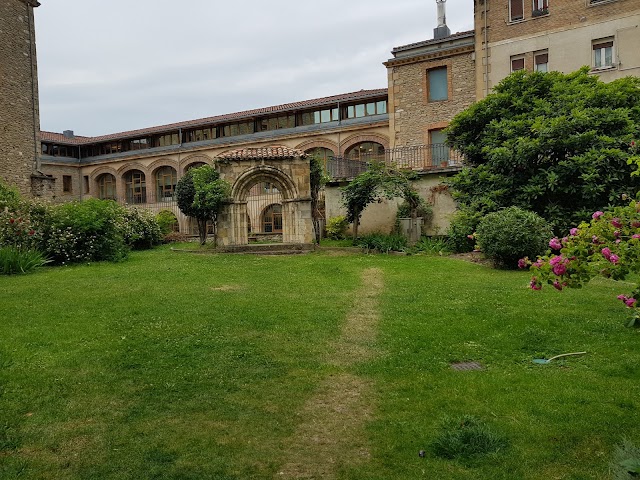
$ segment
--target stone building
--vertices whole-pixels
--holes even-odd
[[[17,187],[22,194],[49,196],[53,181],[39,172],[39,152],[40,148],[39,127],[39,111],[35,33],[33,9],[40,4],[34,0],[0,0],[0,176],[6,182]]]
[[[605,81],[631,75],[640,76],[640,3],[635,0],[475,0],[476,61],[477,66],[476,79],[477,98],[484,98],[499,81],[515,70],[572,72],[585,65],[591,67],[591,72]]]

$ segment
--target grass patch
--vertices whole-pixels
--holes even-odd
[[[437,433],[431,443],[431,449],[435,456],[447,459],[457,459],[468,460],[478,456],[497,453],[507,447],[508,443],[505,437],[497,433],[482,420],[470,415],[465,415],[458,418],[445,418],[442,422]]]
[[[189,478],[274,479],[285,465],[298,433],[315,431],[307,413],[324,407],[335,413],[338,432],[342,405],[325,402],[339,378],[351,387],[349,415],[362,414],[361,430],[345,433],[338,444],[367,446],[358,463],[340,454],[331,461],[331,477],[341,479],[436,478],[440,480],[535,480],[553,478],[601,480],[608,477],[616,449],[624,436],[637,445],[640,434],[640,331],[624,328],[626,313],[615,297],[630,287],[600,278],[581,290],[532,292],[526,272],[499,271],[447,257],[337,255],[321,252],[303,256],[177,255],[167,247],[131,254],[130,261],[41,269],[36,275],[0,277],[0,478],[69,479]],[[427,448],[440,433],[442,415],[458,419],[467,414],[480,419],[509,439],[509,448],[467,461],[440,457]],[[346,320],[365,295],[369,269],[376,269],[384,283],[375,298],[375,331],[363,345],[371,354],[357,356],[356,362],[336,361],[336,351],[342,351]],[[589,354],[535,366],[530,360],[584,349]],[[483,371],[455,372],[449,366],[455,361],[478,361],[485,367]],[[417,457],[420,449],[427,449],[427,458]]]

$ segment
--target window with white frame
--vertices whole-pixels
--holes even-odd
[[[520,56],[512,56],[511,59],[511,72],[513,72],[526,69],[525,68],[525,59],[523,55],[518,55]]]
[[[614,66],[613,57],[614,52],[613,51],[614,45],[613,38],[595,40],[592,45],[593,53],[593,65],[595,69],[600,69],[611,68]]]
[[[536,52],[534,55],[534,63],[536,72],[548,72],[548,53],[546,50],[541,52]]]
[[[537,16],[547,14],[548,12],[549,5],[548,4],[548,0],[533,0],[533,16]]]

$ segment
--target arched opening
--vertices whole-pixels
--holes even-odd
[[[321,162],[325,169],[325,172],[327,169],[327,165],[330,160],[334,158],[335,154],[331,149],[323,147],[316,147],[305,151],[306,154],[317,159]]]
[[[206,164],[207,163],[198,161],[199,162],[194,162],[186,166],[184,170],[185,173],[190,170],[194,168],[197,168],[206,165]]]
[[[98,198],[112,200],[116,200],[117,196],[116,191],[116,179],[114,175],[108,173],[104,173],[97,178],[98,190]]]
[[[379,143],[378,142],[367,142],[360,142],[350,147],[345,153],[345,157],[350,160],[366,162],[375,161],[383,161],[385,152],[384,146]]]
[[[156,170],[155,178],[156,180],[156,195],[157,201],[165,201],[173,199],[177,182],[177,172],[173,167],[165,166]]]
[[[130,204],[139,204],[146,203],[146,181],[145,174],[139,170],[129,170],[124,177],[126,202]]]
[[[262,229],[264,233],[273,233],[275,234],[283,232],[282,215],[282,204],[272,204],[267,207],[263,212],[262,217]]]

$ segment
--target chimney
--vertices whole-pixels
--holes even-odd
[[[451,35],[451,31],[446,24],[446,13],[445,8],[446,0],[436,0],[438,15],[438,26],[434,30],[434,39],[441,39],[447,37]]]
[[[63,131],[63,136],[66,138],[73,139],[74,137],[74,131],[72,130],[67,130]]]

